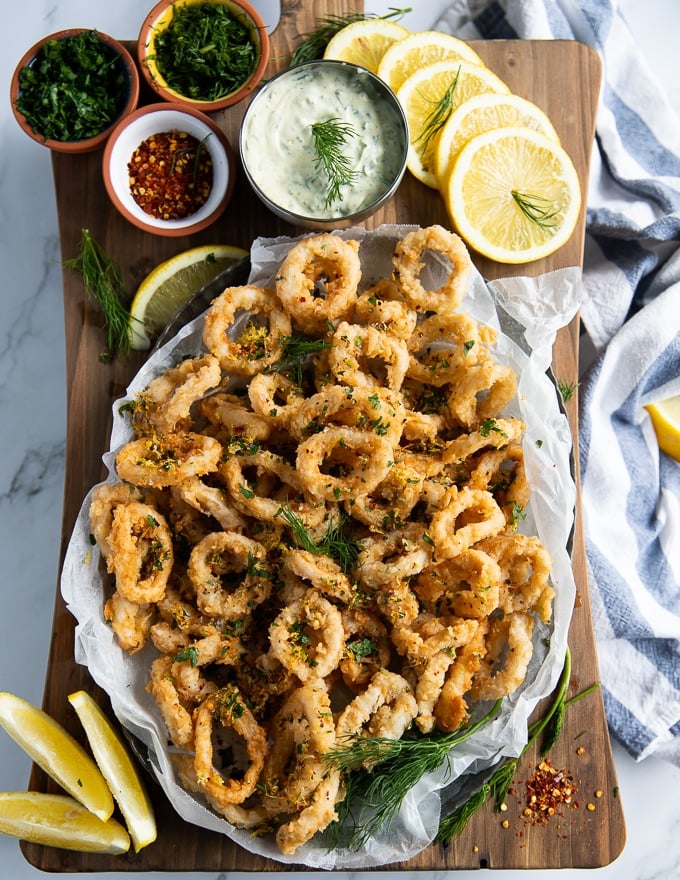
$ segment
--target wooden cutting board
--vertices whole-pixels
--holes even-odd
[[[625,829],[602,702],[599,691],[569,708],[563,733],[550,756],[554,767],[567,769],[573,775],[580,805],[542,827],[527,826],[522,817],[522,786],[539,758],[532,749],[522,760],[507,811],[499,815],[489,805],[478,812],[461,835],[447,849],[433,844],[411,862],[388,866],[396,870],[442,870],[446,869],[600,867],[613,861],[624,847]],[[205,243],[229,243],[247,248],[256,236],[300,233],[268,213],[253,196],[241,175],[230,208],[213,228],[189,239],[164,239],[138,232],[117,214],[107,200],[100,172],[101,153],[80,156],[52,155],[63,259],[77,255],[82,228],[88,228],[120,265],[131,294],[154,265],[187,247]],[[80,277],[66,269],[63,276],[68,424],[61,560],[84,494],[105,475],[100,458],[108,447],[111,407],[143,360],[143,354],[105,364],[100,357],[106,343],[99,312],[85,297]],[[484,60],[515,92],[534,101],[548,113],[579,172],[585,194],[600,80],[600,62],[594,51],[578,43],[566,41],[492,41],[472,44]],[[82,854],[22,843],[25,858],[38,869],[53,872],[147,871],[281,871],[287,867],[247,853],[224,837],[186,824],[176,815],[157,785],[150,785],[159,825],[159,841],[138,853],[115,857]],[[66,696],[80,687],[92,691],[110,713],[108,701],[73,657],[74,623],[57,590],[43,707],[80,739],[81,730]],[[577,513],[572,557],[578,593],[570,633],[573,664],[572,694],[599,679],[592,627],[581,519]],[[299,34],[313,30],[317,19],[363,8],[361,4],[336,0],[311,3],[283,0],[281,22],[272,36],[272,60],[268,76],[282,67]],[[408,175],[391,203],[366,224],[370,229],[384,223],[448,224],[441,198]],[[479,258],[475,263],[488,279],[510,274],[538,275],[555,268],[582,265],[584,212],[576,232],[566,246],[548,259],[523,267],[501,266]],[[553,368],[557,379],[577,383],[579,326],[577,319],[556,339]],[[216,116],[235,147],[245,104]],[[36,767],[28,783],[31,790],[56,791],[56,786]],[[566,406],[576,442],[577,435],[577,395]]]

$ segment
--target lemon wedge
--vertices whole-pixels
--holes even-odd
[[[378,66],[377,73],[396,93],[407,78],[421,69],[434,63],[447,60],[461,60],[484,67],[482,59],[467,43],[444,32],[426,30],[414,32],[386,49]]]
[[[136,350],[149,349],[153,338],[158,335],[177,311],[182,306],[204,285],[229,266],[248,256],[247,251],[230,245],[203,245],[183,251],[161,263],[148,274],[138,287],[130,308],[130,331],[131,347]]]
[[[68,793],[93,813],[103,822],[110,818],[114,809],[112,794],[99,768],[81,745],[56,721],[40,709],[21,698],[3,691],[0,695],[0,724],[13,739],[31,758],[38,765]]]
[[[650,415],[657,437],[660,449],[675,460],[680,461],[680,396],[675,396],[653,404],[648,404],[646,408]]]
[[[154,841],[157,835],[157,828],[152,806],[136,767],[125,746],[100,707],[88,693],[82,690],[69,695],[68,699],[75,710],[85,731],[96,762],[109,786],[124,818],[136,852]]]
[[[379,18],[371,18],[350,23],[336,33],[329,42],[324,53],[324,60],[338,60],[356,64],[376,73],[379,63],[387,49],[396,42],[410,35],[408,29],[395,22]]]
[[[487,131],[503,127],[523,127],[534,128],[559,143],[559,137],[547,115],[534,103],[513,93],[506,94],[484,93],[470,98],[457,107],[449,116],[438,135],[434,152],[434,172],[440,186],[444,186],[456,158],[463,146],[474,137]]]
[[[438,136],[450,113],[473,96],[486,93],[506,94],[510,91],[507,85],[488,68],[458,60],[446,60],[427,65],[406,79],[396,93],[408,121],[410,141],[407,158],[407,167],[416,178],[432,188],[439,188],[435,174],[434,157]]]
[[[528,128],[500,128],[475,136],[460,151],[442,194],[453,225],[469,247],[497,262],[511,264],[527,263],[544,258],[566,243],[575,229],[581,206],[580,182],[573,163],[562,146],[543,134]]]
[[[104,822],[70,796],[33,792],[0,792],[0,832],[38,844],[79,851],[112,854],[120,854],[129,851],[130,839],[124,827],[112,818]]]

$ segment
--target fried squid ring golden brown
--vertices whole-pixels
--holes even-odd
[[[205,791],[214,805],[242,803],[254,792],[268,751],[267,733],[260,727],[236,686],[228,685],[207,697],[196,710],[194,740],[194,767],[199,787]],[[213,737],[216,723],[235,732],[245,744],[249,764],[240,778],[226,778],[214,765],[214,752]]]
[[[298,446],[296,466],[305,491],[312,497],[333,501],[345,500],[357,491],[371,491],[386,477],[392,461],[392,446],[385,438],[369,432],[341,427],[331,427],[306,439]]]
[[[107,564],[115,577],[116,589],[121,596],[131,602],[142,603],[151,603],[159,601],[165,593],[174,560],[173,542],[165,518],[153,507],[136,500],[117,506],[114,511],[109,539],[112,551]]]
[[[270,653],[286,668],[295,674],[303,683],[313,678],[324,678],[337,668],[342,658],[345,645],[345,636],[340,611],[315,589],[308,589],[302,596],[282,609],[270,626]]]
[[[327,333],[329,322],[348,319],[353,311],[361,274],[361,266],[358,254],[359,246],[356,241],[345,241],[336,235],[328,233],[305,238],[293,246],[281,264],[276,279],[276,293],[283,307],[303,333],[314,335]]]
[[[189,423],[191,407],[209,391],[219,385],[222,376],[218,359],[210,354],[182,361],[178,366],[169,369],[152,380],[137,397],[131,406],[131,423],[139,435],[172,433],[187,427]]]
[[[365,388],[386,387],[394,391],[399,391],[409,366],[409,356],[406,342],[370,325],[352,324],[343,321],[339,323],[332,337],[332,346],[328,353],[328,363],[332,374],[339,383],[352,387]]]
[[[206,348],[219,359],[220,366],[227,372],[241,376],[251,376],[274,364],[281,357],[283,340],[291,334],[290,318],[282,309],[273,291],[253,285],[228,288],[213,301],[205,317],[203,339]]]
[[[472,263],[466,247],[458,236],[437,225],[411,231],[396,245],[393,260],[393,275],[397,285],[409,306],[419,312],[435,312],[441,315],[451,314],[458,309],[466,293],[472,269]],[[448,276],[439,288],[432,290],[426,288],[421,280],[425,264],[423,257],[428,250],[441,255],[449,262]]]
[[[400,675],[383,668],[375,672],[365,690],[354,698],[341,713],[336,724],[336,736],[341,746],[343,740],[358,734],[365,736],[399,739],[417,715],[417,703],[409,683]]]
[[[506,524],[505,517],[490,491],[473,489],[466,485],[460,490],[453,488],[449,490],[446,506],[433,514],[430,526],[430,533],[439,559],[450,559],[485,538],[491,537],[502,531]]]
[[[127,443],[116,455],[116,468],[120,479],[141,487],[163,488],[177,484],[188,477],[207,474],[216,470],[222,453],[222,445],[216,440],[208,436],[191,432],[137,438]]]

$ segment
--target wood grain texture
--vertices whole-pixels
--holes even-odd
[[[521,786],[538,759],[533,750],[524,757],[516,778],[516,795],[508,798],[508,811],[501,815],[486,806],[449,847],[431,846],[410,862],[389,866],[396,870],[432,870],[490,868],[600,867],[614,861],[624,846],[625,830],[601,696],[597,693],[575,704],[568,712],[564,731],[551,755],[553,765],[573,772],[581,806],[544,827],[527,826],[522,818]],[[263,209],[240,175],[231,205],[216,226],[190,239],[164,239],[136,231],[108,204],[101,178],[101,153],[80,156],[52,155],[63,259],[77,255],[82,227],[87,227],[120,264],[130,292],[157,263],[188,246],[220,242],[247,247],[259,235],[293,235],[299,232]],[[84,495],[104,474],[100,456],[108,448],[112,402],[119,396],[144,359],[141,353],[108,364],[99,359],[105,344],[99,313],[86,299],[79,276],[68,270],[63,270],[68,421],[61,560]],[[585,193],[600,79],[600,62],[594,51],[574,42],[493,41],[472,44],[485,61],[514,91],[534,101],[549,114],[577,168]],[[150,785],[159,824],[159,841],[136,855],[112,856],[87,855],[22,843],[24,855],[38,869],[53,872],[144,871],[286,871],[287,867],[247,853],[223,836],[195,828],[179,820],[158,786]],[[81,687],[95,694],[109,712],[108,701],[73,657],[74,622],[57,591],[43,706],[79,739],[83,735],[66,696]],[[573,563],[578,592],[570,633],[574,665],[571,694],[599,679],[589,601],[582,527],[578,513],[574,533]],[[315,19],[360,8],[360,4],[335,0],[311,3],[283,0],[281,22],[272,37],[272,59],[268,75],[283,67],[300,34],[313,30]],[[394,200],[366,224],[370,229],[384,223],[448,224],[441,197],[407,175]],[[584,212],[576,232],[564,248],[550,258],[524,267],[505,267],[475,257],[479,270],[489,279],[509,274],[537,275],[555,268],[582,264]],[[555,376],[576,383],[578,375],[578,320],[559,334],[554,351]],[[244,104],[215,116],[235,147]],[[56,786],[34,767],[29,783],[30,789],[54,791]],[[573,434],[577,438],[577,404],[575,396],[567,407]],[[588,802],[596,804],[594,813],[585,809]],[[605,795],[596,800],[594,791],[601,790]]]

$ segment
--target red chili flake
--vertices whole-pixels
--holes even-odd
[[[185,218],[195,213],[207,200],[212,188],[213,176],[212,160],[204,142],[186,132],[173,130],[152,135],[143,141],[134,151],[128,164],[130,191],[135,201],[148,215],[165,220]]]
[[[549,758],[539,763],[526,783],[526,804],[523,814],[529,823],[535,825],[547,825],[552,816],[562,816],[564,807],[577,807],[573,797],[577,792],[577,788],[569,771],[553,769]]]

